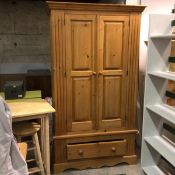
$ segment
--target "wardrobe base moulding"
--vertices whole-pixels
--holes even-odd
[[[135,155],[132,155],[128,156],[116,157],[104,158],[100,158],[94,159],[82,160],[69,162],[56,164],[54,166],[54,172],[60,173],[61,172],[65,171],[67,169],[77,169],[82,170],[88,168],[99,168],[105,166],[114,166],[120,163],[127,163],[131,165],[137,163],[137,156]]]

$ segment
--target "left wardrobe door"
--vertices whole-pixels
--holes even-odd
[[[96,19],[95,15],[82,14],[84,15],[74,14],[65,14],[65,25],[66,47],[66,82],[67,82],[66,86],[67,90],[66,99],[67,124],[67,132],[74,132],[91,131],[95,129],[95,122],[96,118],[95,105],[96,105],[95,98],[96,88],[95,90],[96,78]]]

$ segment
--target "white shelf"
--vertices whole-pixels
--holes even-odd
[[[144,167],[142,168],[146,174],[153,175],[164,175],[164,174],[160,169],[159,167],[155,166],[147,166],[149,167]]]
[[[156,71],[152,72],[149,72],[148,75],[152,75],[158,77],[158,78],[162,78],[175,81],[175,73],[167,71],[166,72],[164,71]]]
[[[160,159],[161,155],[170,163],[175,167],[175,146],[162,137],[160,136],[163,127],[163,123],[170,123],[175,125],[175,108],[162,103],[166,91],[168,79],[169,80],[175,81],[175,72],[168,71],[169,68],[168,57],[171,56],[171,41],[175,36],[172,32],[171,22],[174,18],[174,15],[156,14],[150,15],[149,26],[148,55],[146,77],[145,83],[144,106],[143,123],[142,142],[141,165],[144,172],[149,175],[166,175],[157,165]]]
[[[175,34],[167,34],[163,35],[161,34],[159,35],[154,35],[149,37],[152,39],[171,39],[175,38]]]
[[[172,123],[173,124],[175,124],[175,108],[173,111],[173,107],[168,107],[170,106],[162,104],[159,104],[155,105],[147,106],[146,108],[160,116],[164,119]]]
[[[146,137],[144,138],[147,143],[149,144],[161,155],[173,165],[175,165],[175,147],[173,146],[164,139],[162,137],[158,136],[154,136],[152,137]]]

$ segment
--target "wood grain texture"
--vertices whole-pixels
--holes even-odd
[[[127,163],[131,165],[136,163],[137,162],[137,158],[136,155],[132,155],[128,156],[116,157],[112,157],[106,158],[108,157],[95,159],[85,160],[83,162],[83,160],[71,162],[69,162],[57,164],[54,165],[54,171],[58,173],[63,171],[67,169],[71,169],[72,168],[82,170],[88,168],[99,168],[105,166],[112,166],[116,165],[120,163]]]
[[[138,130],[136,129],[134,130],[122,130],[114,131],[98,132],[88,133],[74,134],[62,135],[58,136],[54,136],[54,139],[58,139],[73,138],[87,137],[92,136],[101,136],[110,135],[114,135],[119,134],[117,135],[126,134],[124,133],[129,134],[138,134]]]
[[[49,8],[53,10],[68,10],[90,11],[113,12],[139,12],[141,13],[145,8],[145,6],[138,6],[126,5],[112,4],[108,4],[90,3],[77,3],[61,2],[47,1]]]
[[[56,155],[54,155],[55,159],[55,163],[62,163],[67,162],[67,152],[66,147],[67,143],[66,140],[54,140],[54,146],[55,150],[54,154]]]
[[[96,31],[95,21],[96,19],[94,15],[79,15],[67,14],[65,17],[66,39],[66,64],[67,84],[66,88],[67,92],[67,131],[71,132],[78,131],[92,130],[95,124],[94,119],[96,118],[94,109],[95,103],[94,95],[95,91],[94,86],[94,76],[93,72],[95,72],[95,60],[94,56],[95,48],[95,29]]]
[[[80,144],[87,144],[101,142],[109,142],[122,140],[126,140],[127,145],[126,150],[126,154],[124,155],[134,155],[135,153],[135,138],[136,132],[133,132],[129,131],[127,132],[123,132],[115,133],[114,135],[114,132],[103,134],[105,133],[102,133],[98,135],[92,134],[86,135],[82,135],[78,137],[76,134],[73,136],[67,135],[70,137],[65,137],[55,138],[54,141],[55,148],[57,148],[55,151],[55,161],[56,165],[58,163],[66,162],[67,158],[67,145],[70,145],[75,144],[73,145]]]
[[[42,159],[42,157],[40,147],[38,136],[37,131],[33,136],[32,134],[32,138],[34,145],[35,143],[36,148],[35,153],[35,158],[39,159],[38,160],[38,166],[40,170],[41,175],[45,175],[45,169],[44,171],[43,161],[46,161]],[[46,174],[50,175],[50,162],[48,158],[48,160],[49,162],[45,162],[46,166],[48,166],[48,168],[46,170]],[[48,153],[50,157],[50,151],[48,148]],[[48,140],[47,140],[48,142],[50,141]],[[45,157],[45,156],[46,155],[42,156]],[[31,173],[30,170],[29,173]]]
[[[135,138],[136,133],[132,132],[134,133],[128,133],[112,134],[113,135],[108,134],[104,135],[97,135],[99,136],[94,135],[90,135],[87,137],[82,137],[84,136],[80,137],[68,138],[66,139],[67,141],[67,144],[85,143],[95,142],[106,141],[111,141],[122,140],[126,139],[128,144],[130,144],[130,141],[128,141],[130,137],[132,139],[134,136]],[[64,139],[61,140],[66,140]]]
[[[64,13],[61,11],[52,11],[51,14],[50,24],[51,26],[51,35],[52,41],[51,39],[52,57],[52,93],[54,98],[53,99],[53,106],[54,104],[56,110],[55,125],[55,131],[58,133],[66,133],[66,126],[65,124],[66,122],[64,106],[65,104],[63,103],[65,99],[64,98],[65,94],[64,85],[64,75],[65,71],[64,69],[65,65],[64,52],[64,46],[63,48],[64,42],[63,38],[64,36],[64,32],[63,28],[64,20]],[[63,84],[58,83],[60,82],[63,82]],[[61,116],[63,117],[58,117]]]
[[[136,162],[135,149],[135,136],[138,132],[135,126],[138,70],[139,37],[140,13],[145,7],[136,6],[132,6],[92,4],[48,2],[53,20],[51,26],[52,34],[53,55],[52,53],[53,65],[53,90],[55,95],[53,96],[57,111],[56,116],[54,141],[55,143],[55,174],[68,168],[77,168],[81,169],[91,167],[100,167],[104,165],[112,165],[123,162],[132,163]],[[113,142],[117,141],[116,139],[126,140],[126,150],[124,152],[120,151],[125,156],[117,154],[114,158],[109,152],[107,144],[104,152],[100,153],[99,142]],[[80,154],[82,155],[82,149],[86,149],[85,157],[78,161]],[[120,145],[121,149],[125,147]],[[61,21],[58,25],[59,19]],[[106,159],[102,158],[104,155]]]
[[[13,126],[13,131],[14,135],[18,136],[19,137],[23,137],[27,136],[32,135],[35,133],[36,133],[40,130],[41,126],[37,123],[27,122],[17,122],[19,123],[14,123]]]
[[[13,124],[18,121],[22,122],[23,121],[36,120],[36,119],[41,123],[40,136],[42,154],[44,165],[45,170],[47,174],[48,175],[50,175],[50,149],[49,130],[49,117],[48,113],[54,112],[55,111],[45,100],[41,99],[30,99],[32,100],[28,100],[17,102],[12,102],[8,103],[12,113],[12,120]]]
[[[138,80],[139,62],[139,51],[140,25],[140,15],[138,14],[131,14],[130,18],[130,22],[129,47],[129,52],[128,71],[128,80],[129,80],[128,84],[129,88],[128,95],[128,105],[127,114],[128,128],[135,128],[136,112],[137,97],[138,87]]]
[[[11,111],[11,113],[13,120],[16,120],[17,118],[21,118],[29,116],[29,117],[35,115],[40,115],[44,114],[51,113],[55,112],[55,110],[49,103],[42,99],[26,99],[23,101],[11,101],[13,102],[8,101],[7,103]]]
[[[115,130],[117,128],[121,128],[125,123],[125,112],[126,100],[127,96],[126,95],[127,87],[126,83],[127,79],[127,74],[128,44],[129,22],[129,16],[123,16],[117,15],[119,16],[100,16],[98,19],[98,25],[99,29],[98,36],[98,70],[99,74],[98,83],[98,111],[99,129],[111,130]],[[115,74],[120,71],[121,74]]]
[[[93,158],[102,157],[115,156],[122,155],[126,154],[126,144],[127,146],[126,140],[118,140],[120,141],[104,142],[91,143],[67,145],[67,156],[68,160],[80,159]]]
[[[20,143],[18,143],[19,150],[22,155],[24,159],[25,160],[26,160],[27,150],[27,146],[28,148],[27,143],[23,142]]]

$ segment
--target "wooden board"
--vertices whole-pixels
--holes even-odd
[[[108,130],[119,128],[126,123],[123,121],[125,120],[126,112],[125,114],[126,109],[127,93],[126,95],[127,87],[127,77],[128,47],[129,20],[129,16],[100,16],[98,20],[98,24],[99,30],[98,39],[98,77],[99,75],[98,82],[98,115],[99,129],[103,129]]]
[[[113,157],[106,158],[108,157],[102,158],[97,158],[85,160],[80,160],[72,162],[68,162],[56,164],[54,166],[54,172],[56,172],[58,173],[63,171],[67,169],[77,169],[82,170],[88,168],[100,168],[106,166],[114,166],[121,163],[127,163],[131,165],[137,163],[137,159],[136,155],[131,155],[131,156]]]
[[[27,152],[27,143],[23,142],[22,143],[18,143],[19,150],[21,154],[22,154],[25,160],[26,160]]]
[[[22,117],[31,116],[32,118],[32,115],[39,115],[44,114],[51,113],[55,112],[55,109],[46,101],[42,99],[26,99],[28,100],[19,101],[7,102],[8,105],[11,111],[12,117],[14,119],[16,119]]]
[[[94,86],[95,81],[94,76],[94,72],[96,71],[95,64],[95,57],[94,53],[95,49],[95,29],[96,31],[95,20],[96,20],[94,15],[78,15],[68,14],[65,16],[66,34],[66,45],[67,55],[66,59],[67,89],[67,129],[69,132],[74,131],[78,131],[93,130],[95,124],[94,119],[96,118],[94,109],[95,103],[94,95],[95,91]]]
[[[122,155],[126,154],[126,140],[118,140],[120,141],[104,142],[91,143],[81,144],[73,144],[67,145],[67,156],[68,160],[80,159],[91,158],[104,157],[111,156],[115,156]]]

